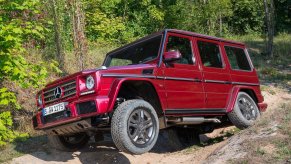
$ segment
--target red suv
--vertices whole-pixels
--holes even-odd
[[[91,135],[97,140],[102,139],[102,133],[107,130],[111,131],[112,138],[117,148],[123,151],[134,154],[141,154],[152,149],[156,142],[160,129],[171,127],[178,127],[175,129],[184,129],[188,135],[196,133],[199,126],[204,132],[208,132],[221,125],[231,123],[241,129],[251,126],[260,115],[260,112],[265,111],[267,107],[260,90],[260,86],[257,74],[248,54],[245,44],[186,31],[169,29],[153,34],[117,49],[107,54],[102,67],[95,69],[79,72],[52,82],[39,92],[36,97],[38,110],[33,119],[33,125],[36,130],[43,130],[47,133],[49,140],[53,146],[59,149],[68,150],[79,148],[87,143]]]

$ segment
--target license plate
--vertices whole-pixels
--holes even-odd
[[[65,109],[65,106],[69,103],[65,102],[61,102],[63,103],[56,104],[51,106],[49,106],[45,108],[43,108],[42,112],[43,116],[45,116],[55,113],[62,111],[66,110]]]

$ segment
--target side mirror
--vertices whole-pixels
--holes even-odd
[[[164,57],[163,61],[166,63],[167,63],[179,60],[182,58],[181,53],[178,51],[167,51],[169,52],[165,52],[163,56]]]

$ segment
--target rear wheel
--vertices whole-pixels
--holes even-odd
[[[249,127],[253,125],[258,118],[260,117],[260,113],[258,108],[255,102],[247,93],[243,92],[239,92],[238,94],[234,108],[229,114],[228,112],[228,116],[230,120],[236,127],[240,129],[244,129]]]
[[[111,126],[111,132],[113,140],[117,148],[122,151],[133,154],[141,154],[146,152],[152,149],[155,144],[156,143],[159,131],[158,117],[153,107],[147,102],[143,100],[139,100],[129,100],[125,102],[118,106],[118,107],[114,112],[112,119]]]
[[[79,133],[70,135],[61,136],[55,135],[49,135],[48,138],[49,141],[53,148],[64,151],[74,151],[79,149],[85,146],[88,142],[90,138],[87,134],[82,132],[83,133]]]

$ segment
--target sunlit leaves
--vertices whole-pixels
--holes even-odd
[[[46,69],[40,65],[35,63],[28,63],[24,56],[28,54],[23,46],[29,39],[36,38],[43,38],[43,33],[45,30],[39,22],[35,21],[35,19],[38,15],[38,5],[40,4],[38,0],[0,0],[0,73],[0,79],[2,83],[5,80],[11,81],[22,87],[37,87],[43,83],[47,73]],[[10,142],[17,136],[12,130],[12,119],[9,111],[1,111],[0,116],[0,146],[4,145],[6,142]],[[0,107],[11,105],[16,109],[21,108],[17,102],[15,94],[6,88],[1,86],[0,89]]]
[[[26,133],[21,134],[13,131],[12,128],[13,122],[11,114],[9,111],[4,112],[0,113],[0,147],[5,146],[7,142],[11,142],[15,140],[17,138],[18,140],[18,138],[22,140],[26,139],[28,136],[28,134]],[[0,91],[1,93],[1,88]]]

